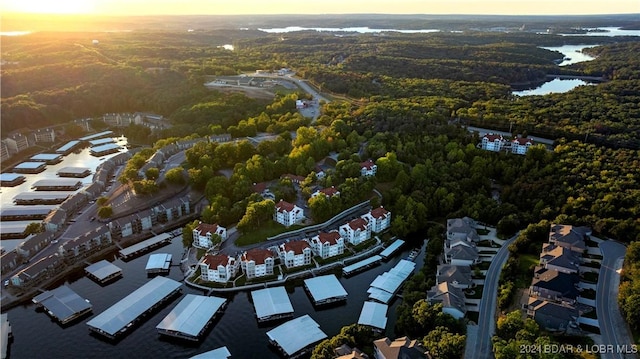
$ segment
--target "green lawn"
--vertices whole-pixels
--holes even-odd
[[[470,289],[465,290],[465,297],[469,299],[480,299],[482,296],[482,294],[484,286],[480,285]],[[469,294],[472,290],[473,292],[473,294]]]
[[[269,221],[260,228],[240,235],[240,237],[236,240],[235,244],[239,246],[243,246],[262,242],[266,241],[268,237],[274,236],[278,234],[295,230],[304,227],[300,225],[294,225],[287,227],[273,221]]]
[[[529,268],[538,264],[539,264],[539,256],[528,254],[519,254],[518,268],[518,272],[516,284],[516,289],[527,288],[529,287],[533,278]]]
[[[486,229],[476,229],[477,234],[480,235],[486,235],[490,233],[490,231]]]

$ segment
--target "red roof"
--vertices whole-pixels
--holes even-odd
[[[487,139],[491,142],[493,142],[497,140],[503,140],[503,136],[498,134],[494,134],[490,133],[491,134],[485,134],[483,137]]]
[[[292,180],[292,182],[297,182],[299,183],[305,180],[305,177],[291,174],[285,174],[280,177],[282,178],[288,178]]]
[[[333,187],[329,187],[331,188],[325,188],[318,191],[328,196],[333,196],[339,192],[338,190]]]
[[[371,216],[377,219],[379,219],[385,217],[389,212],[381,206],[372,210],[371,211]]]
[[[283,200],[281,200],[276,204],[276,208],[278,212],[292,212],[295,206],[295,205],[290,203]]]
[[[264,264],[267,258],[274,258],[274,253],[267,249],[256,248],[246,251],[242,256],[242,261],[254,261],[256,265]]]
[[[261,193],[264,192],[267,187],[268,183],[266,182],[261,182],[259,183],[255,183],[252,188],[253,188],[253,191],[257,193]]]
[[[293,251],[295,255],[299,254],[303,254],[305,249],[310,247],[309,243],[305,241],[301,240],[295,240],[297,241],[292,241],[283,244],[284,249],[286,252]]]
[[[203,263],[207,264],[209,268],[216,268],[221,265],[222,266],[226,266],[229,262],[229,256],[220,254],[218,255],[212,255],[210,254],[205,256]]]
[[[528,138],[524,138],[520,137],[513,140],[513,143],[517,143],[520,145],[525,145],[528,143],[533,144],[534,141],[532,139]]]
[[[360,164],[361,168],[366,168],[367,170],[371,170],[375,164],[371,159],[366,160],[368,161],[363,162]]]
[[[349,222],[349,226],[350,226],[352,230],[366,230],[368,222],[365,219],[361,218],[357,218]]]
[[[201,223],[195,228],[199,233],[207,235],[205,234],[209,233],[213,234],[217,233],[217,231],[219,227],[217,224],[213,224]]]
[[[320,243],[327,243],[327,242],[331,245],[335,245],[340,238],[341,238],[340,234],[336,231],[332,231],[327,233],[326,232],[322,232],[318,235]]]

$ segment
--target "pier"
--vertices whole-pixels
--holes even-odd
[[[33,298],[32,302],[38,306],[43,307],[50,316],[62,324],[66,324],[92,311],[92,306],[88,300],[84,299],[67,286],[62,286],[53,290],[42,293]]]
[[[172,258],[172,254],[163,253],[154,254],[150,255],[146,265],[145,270],[148,275],[162,273],[168,273],[170,269]]]
[[[344,267],[343,270],[343,274],[346,276],[362,271],[379,263],[383,258],[379,255],[375,255],[355,263]]]
[[[393,255],[396,251],[400,249],[400,247],[405,243],[402,239],[398,239],[395,241],[389,246],[383,250],[380,254],[381,257],[386,260],[387,259]]]
[[[136,244],[123,249],[119,251],[119,255],[121,256],[123,260],[128,260],[142,253],[170,242],[172,238],[170,234],[166,233],[162,233],[153,237]]]
[[[250,292],[251,294],[258,322],[264,322],[293,316],[294,312],[291,302],[284,286],[262,289]]]
[[[367,291],[369,294],[369,298],[380,302],[384,304],[388,304],[404,282],[413,272],[416,265],[414,262],[402,259],[398,262],[395,267],[389,271],[377,276],[371,284],[369,290]]]
[[[315,305],[322,305],[336,302],[346,300],[348,294],[335,275],[326,275],[303,280],[305,288],[312,298]]]

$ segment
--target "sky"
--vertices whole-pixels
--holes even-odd
[[[350,13],[407,14],[485,14],[508,15],[570,15],[640,13],[640,0],[504,0],[500,1],[482,0],[324,0],[320,1],[262,0],[238,0],[234,1],[224,0],[3,0],[0,4],[0,11],[7,12],[67,14],[116,15],[189,15],[201,14],[205,15],[292,14],[346,14]]]

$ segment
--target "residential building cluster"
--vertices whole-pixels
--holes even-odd
[[[371,210],[367,213],[339,227],[339,230],[327,231],[322,231],[310,238],[286,241],[270,249],[255,248],[241,253],[238,257],[220,254],[216,255],[208,254],[200,261],[201,279],[205,281],[226,282],[230,280],[242,270],[249,279],[272,275],[277,261],[287,269],[311,265],[314,256],[326,259],[344,254],[346,242],[355,245],[371,238],[372,232],[382,232],[390,226],[391,213],[384,208],[380,207]],[[218,234],[224,242],[226,238],[226,229],[216,224],[209,224],[201,223],[194,230],[194,243],[197,247],[209,249],[214,247],[207,235]],[[302,209],[288,202],[280,201],[276,207],[274,215],[274,219],[280,223],[294,223],[297,208],[302,214]]]
[[[478,146],[480,149],[496,152],[505,151],[521,155],[525,155],[530,147],[534,145],[534,141],[533,138],[517,136],[516,138],[509,140],[500,134],[488,133],[483,136]]]
[[[35,131],[22,131],[11,134],[0,141],[0,156],[2,161],[6,160],[10,157],[31,147],[37,144],[46,143],[51,143],[55,142],[56,136],[55,130],[51,128],[46,128],[42,129],[39,129]]]
[[[479,253],[477,247],[480,238],[476,230],[477,224],[474,220],[468,217],[447,219],[446,237],[444,248],[444,263],[437,266],[436,285],[427,292],[427,300],[432,304],[439,303],[443,305],[443,312],[447,313],[458,319],[464,317],[466,310],[464,290],[473,287],[471,270],[470,266],[479,262]]]
[[[540,254],[540,263],[534,270],[534,277],[529,288],[529,298],[525,308],[528,316],[532,317],[540,326],[546,330],[557,332],[564,332],[573,327],[577,327],[577,322],[585,306],[578,306],[577,301],[581,290],[579,286],[581,271],[580,267],[583,261],[583,255],[587,250],[586,242],[591,234],[590,228],[584,227],[575,227],[570,225],[552,224],[549,235],[549,242],[544,245]]]

